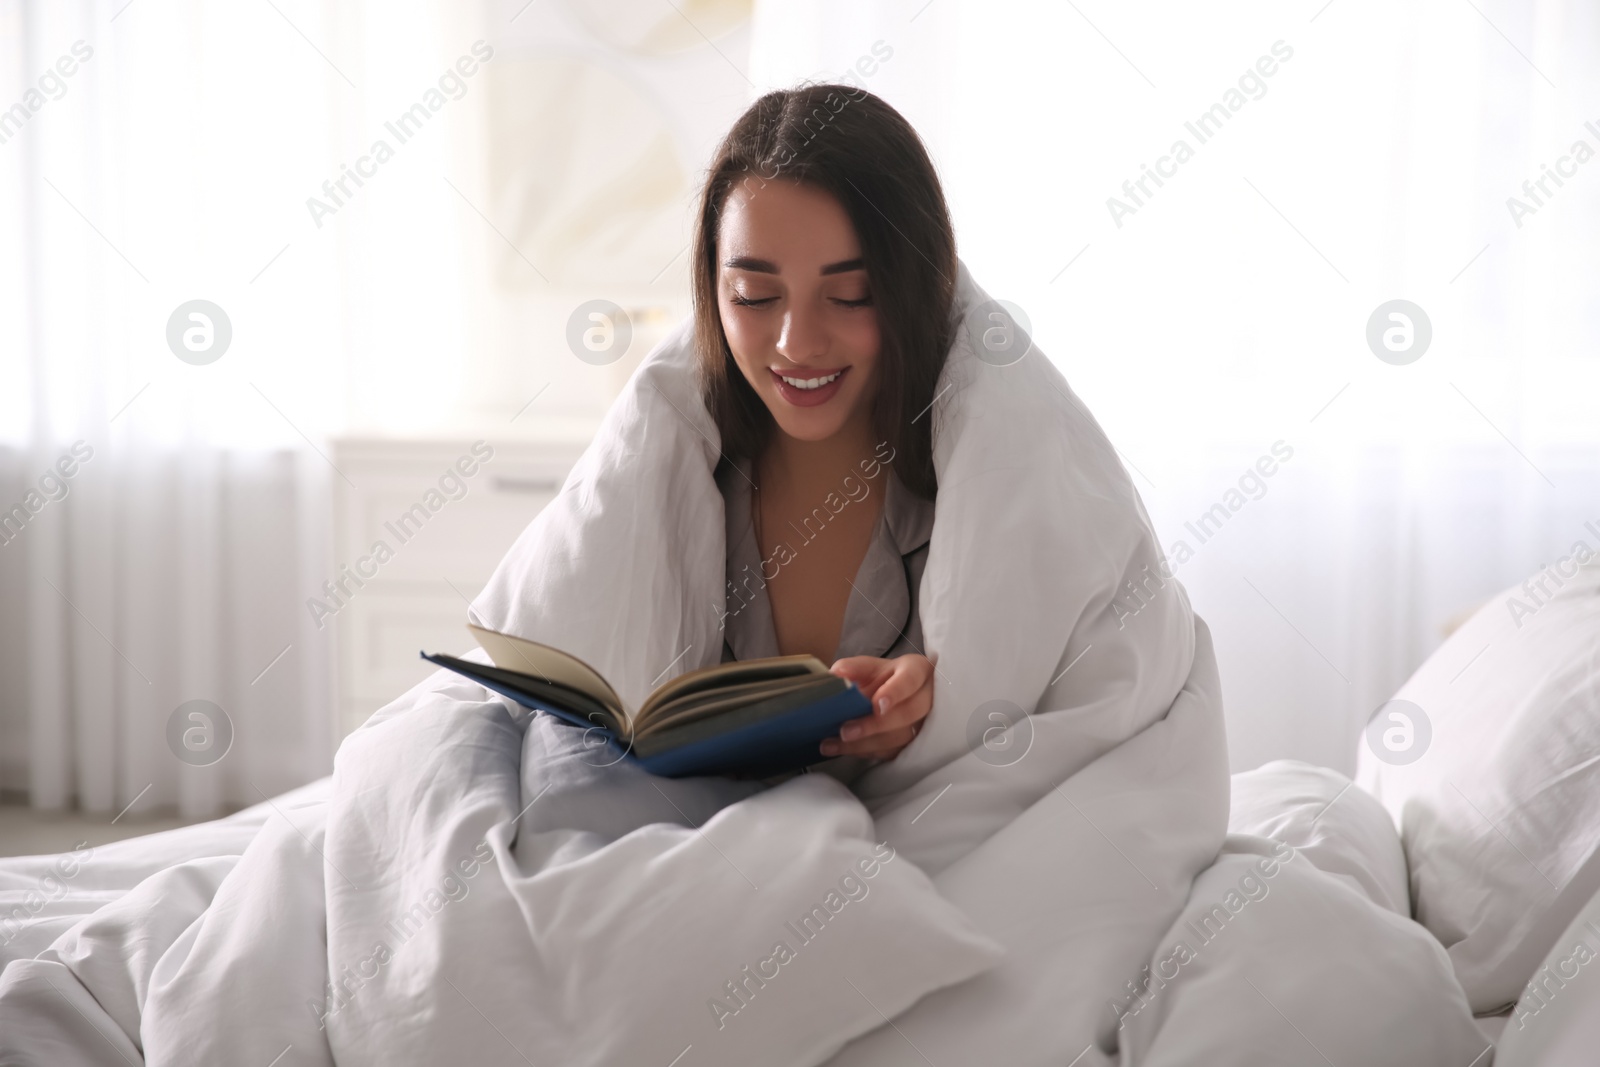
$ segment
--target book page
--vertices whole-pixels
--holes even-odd
[[[691,692],[716,689],[771,679],[828,674],[828,668],[812,655],[799,654],[724,663],[686,673],[657,688],[647,699],[636,716],[637,724],[641,725],[650,719],[655,709]]]
[[[796,689],[813,686],[823,677],[808,672],[795,676],[710,688],[679,695],[670,701],[652,706],[647,716],[642,712],[633,737],[638,740],[663,730],[761,702]]]
[[[614,710],[619,721],[625,723],[629,721],[628,713],[621,699],[600,674],[576,657],[550,646],[469,624],[468,629],[496,666],[504,670],[523,673],[553,684],[577,691]]]

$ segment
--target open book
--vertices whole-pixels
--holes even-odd
[[[795,655],[731,662],[686,673],[658,687],[638,709],[629,709],[607,681],[583,661],[556,648],[469,624],[468,628],[492,661],[493,667],[441,654],[422,653],[423,658],[467,677],[527,707],[543,710],[599,733],[649,772],[668,777],[722,774],[765,777],[821,762],[820,741],[837,735],[841,723],[870,713],[870,702],[855,684],[830,673],[815,656]]]

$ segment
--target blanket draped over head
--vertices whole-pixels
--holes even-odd
[[[0,1053],[26,1038],[102,1047],[70,1062],[361,1063],[430,1062],[604,1064],[1082,1064],[1182,1062],[1191,1018],[1229,1015],[1229,1063],[1313,1061],[1302,1046],[1249,1047],[1280,1020],[1237,981],[1221,993],[1203,976],[1152,994],[1149,967],[1164,956],[1202,875],[1225,851],[1230,789],[1220,693],[1210,636],[1163,560],[1138,495],[1107,439],[1053,365],[1023,336],[992,350],[984,331],[1013,328],[962,267],[956,292],[961,322],[930,409],[939,492],[920,601],[927,655],[937,663],[932,713],[910,746],[847,786],[818,773],[772,785],[724,779],[657,780],[548,715],[531,715],[444,671],[384,707],[343,743],[325,803],[272,812],[241,856],[199,859],[161,871],[4,975],[0,1006]],[[723,501],[714,480],[719,435],[697,388],[688,324],[649,354],[560,492],[523,533],[469,611],[473,622],[561,647],[595,666],[633,706],[669,675],[719,662],[726,591]],[[1377,1052],[1347,1044],[1406,999],[1367,976],[1345,976],[1342,1007],[1310,1036],[1343,1063],[1466,1063],[1462,1015],[1405,1006],[1404,1034]],[[1243,957],[1281,975],[1284,962],[1240,920],[1188,973]],[[1412,983],[1449,974],[1446,960],[1421,948],[1386,969]],[[1273,1003],[1287,1015],[1316,997],[1279,991]],[[1278,877],[1275,900],[1288,900],[1300,864]],[[1336,963],[1342,937],[1318,949]]]
[[[919,601],[928,655],[937,657],[934,711],[912,746],[853,785],[884,833],[925,868],[938,869],[961,857],[1068,776],[1164,716],[1189,686],[1183,707],[1213,720],[1209,744],[1185,755],[1197,769],[1189,787],[1209,799],[1209,836],[1190,860],[1216,854],[1225,821],[1225,776],[1214,665],[1181,586],[1169,578],[1140,499],[1109,441],[1052,364],[1037,350],[1006,366],[981,359],[976,346],[987,321],[959,330],[932,405],[938,490],[932,538]],[[687,323],[640,368],[560,494],[528,528],[471,609],[472,621],[568,649],[594,666],[636,707],[671,664],[674,672],[716,664],[721,655],[726,556],[722,498],[713,478],[720,437],[698,389]],[[971,727],[994,727],[978,709],[994,710],[999,701],[1032,712],[1029,754],[997,774],[991,764],[972,757]],[[962,269],[958,284],[960,308],[998,309]],[[944,787],[939,819],[910,821]]]

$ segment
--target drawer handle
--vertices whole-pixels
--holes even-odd
[[[497,476],[493,479],[494,492],[541,493],[555,493],[560,490],[562,482],[556,479],[546,478],[521,478]]]

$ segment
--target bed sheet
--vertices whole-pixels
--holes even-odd
[[[0,926],[0,960],[35,955],[87,915],[125,895],[146,877],[179,864],[203,864],[210,857],[239,856],[274,813],[295,813],[295,819],[314,820],[327,808],[331,781],[324,778],[222,819],[114,843],[78,857],[71,853],[0,860],[0,898],[10,910],[29,893],[39,893],[55,872],[63,891],[7,941]],[[1260,834],[1262,842],[1285,842],[1320,872],[1332,875],[1388,912],[1395,907],[1384,890],[1345,876],[1359,858],[1368,863],[1391,847],[1388,820],[1372,817],[1377,805],[1340,774],[1305,764],[1280,762],[1232,777],[1233,811],[1229,820],[1230,842],[1224,854],[1251,853],[1248,835]],[[1183,1062],[1185,1039],[1205,1034],[1181,1016],[1171,1035],[1180,1039],[1177,1047],[1131,1041],[1123,1053],[1139,1063]],[[1184,991],[1173,990],[1159,996],[1199,1001],[1194,1007],[1234,1020],[1251,1015],[1220,996],[1203,976]],[[1497,1040],[1509,1016],[1503,1014],[1474,1020],[1490,1045]],[[71,878],[59,878],[64,859],[75,872]],[[1159,997],[1146,990],[1153,1006],[1164,1010]],[[1125,1021],[1137,1025],[1141,1012],[1135,1011]]]
[[[70,852],[0,859],[0,970],[13,959],[33,957],[86,916],[115,901],[150,876],[178,864],[211,857],[241,855],[271,814],[327,805],[332,777],[325,777],[222,818]]]

